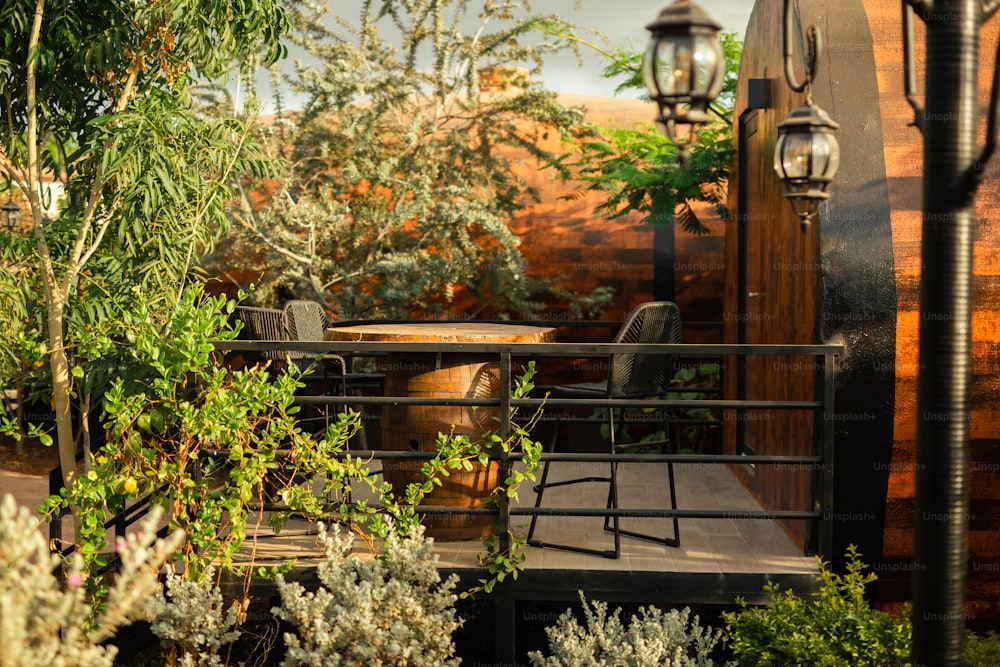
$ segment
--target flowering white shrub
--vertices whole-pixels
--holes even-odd
[[[540,652],[528,653],[533,667],[581,667],[613,665],[624,667],[715,667],[709,655],[721,638],[721,630],[714,631],[709,627],[701,628],[697,615],[691,620],[689,609],[666,612],[654,607],[641,607],[638,616],[633,615],[627,627],[621,621],[619,608],[609,617],[606,603],[595,601],[588,603],[581,592],[587,627],[581,627],[570,609],[563,613],[555,626],[545,628],[552,656],[546,657]]]
[[[456,597],[452,592],[457,583],[457,576],[442,582],[436,566],[437,557],[431,553],[432,542],[424,538],[420,528],[414,537],[400,538],[389,529],[383,554],[372,561],[350,555],[353,542],[351,535],[342,536],[338,526],[330,533],[320,524],[320,539],[325,547],[325,559],[317,566],[321,587],[315,592],[306,592],[298,583],[287,583],[281,575],[276,576],[282,604],[272,610],[278,617],[295,625],[294,633],[285,633],[287,651],[281,667],[311,666],[320,667],[364,665],[368,667],[391,666],[423,667],[459,665],[451,635],[459,626],[454,607]]]
[[[111,667],[117,652],[116,647],[100,645],[122,627],[141,617],[141,610],[146,601],[158,588],[158,571],[183,540],[183,534],[178,531],[165,540],[155,539],[155,532],[163,512],[156,507],[142,524],[142,530],[116,545],[122,561],[99,613],[95,618],[85,588],[86,571],[78,553],[64,570],[66,580],[60,581],[56,575],[62,561],[49,550],[47,542],[39,530],[39,517],[26,508],[19,507],[11,495],[5,495],[0,503],[0,667]]]
[[[220,649],[229,647],[242,635],[236,628],[241,621],[242,609],[238,603],[225,610],[222,594],[218,586],[210,587],[209,583],[213,578],[215,568],[209,568],[204,581],[198,582],[184,579],[172,571],[167,572],[165,589],[151,598],[144,609],[151,619],[151,631],[178,654],[177,667],[220,667],[226,663],[219,656]]]

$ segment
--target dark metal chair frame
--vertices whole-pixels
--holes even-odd
[[[610,399],[663,397],[676,370],[676,355],[657,353],[615,353],[610,355],[608,379],[603,382],[561,385],[552,388],[550,397]],[[681,343],[681,319],[678,307],[672,302],[645,302],[632,310],[614,339],[614,343],[633,344]],[[533,538],[538,516],[533,514],[526,542],[531,546],[553,548],[591,554],[617,559],[621,555],[620,537],[624,535],[673,547],[680,546],[678,518],[673,516],[673,537],[660,537],[621,528],[619,515],[605,516],[604,529],[614,534],[614,550],[605,550],[547,542]],[[673,454],[670,436],[670,421],[668,411],[663,409],[663,427],[664,439],[631,443],[618,443],[619,434],[625,422],[625,410],[608,409],[608,420],[611,454],[640,449],[660,449],[667,454]],[[607,483],[609,487],[607,509],[618,509],[617,462],[611,461],[608,476],[591,476],[553,482],[548,482],[549,462],[544,461],[539,483],[534,488],[536,492],[535,507],[541,507],[545,489],[581,483]],[[673,462],[667,462],[667,470],[671,509],[677,509]],[[559,436],[560,422],[557,418],[549,450],[554,452]]]

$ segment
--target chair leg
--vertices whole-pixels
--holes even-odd
[[[680,547],[679,528],[679,520],[676,515],[672,517],[673,537],[658,537],[648,534],[620,528],[616,519],[611,526],[606,518],[604,530],[616,532],[616,542],[621,535],[652,542],[670,547]],[[667,475],[670,509],[676,510],[677,508],[675,480],[673,462],[667,462]],[[664,424],[664,436],[663,447],[668,455],[673,453],[669,429],[669,422],[665,417]]]
[[[609,477],[587,477],[548,483],[549,461],[543,461],[540,482],[533,487],[536,493],[535,508],[540,508],[545,489],[550,488],[584,482],[602,482],[609,483],[609,492],[608,505],[617,507],[617,498],[615,481],[616,477],[615,465],[612,461]],[[617,560],[620,556],[620,539],[616,530],[614,541],[616,547],[612,550],[604,550],[547,542],[533,538],[538,515],[532,515],[526,540],[529,546],[541,548],[550,548],[600,556]],[[557,443],[561,421],[557,419],[549,449],[550,453],[554,451]],[[615,517],[616,524],[617,528],[617,517]]]

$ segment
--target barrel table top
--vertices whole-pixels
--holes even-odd
[[[378,323],[332,327],[326,330],[326,339],[332,341],[411,342],[472,343],[483,342],[529,343],[552,342],[556,340],[556,329],[552,327],[533,326],[498,323],[454,322]]]

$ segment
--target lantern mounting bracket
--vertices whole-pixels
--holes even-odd
[[[792,90],[799,93],[806,92],[807,102],[811,103],[811,87],[818,65],[818,56],[822,48],[822,33],[818,27],[811,25],[806,29],[804,49],[805,48],[804,79],[800,82],[794,73],[792,45],[789,38],[794,29],[794,19],[792,9],[792,0],[784,0],[783,7],[783,56],[786,81]]]

